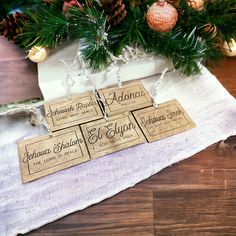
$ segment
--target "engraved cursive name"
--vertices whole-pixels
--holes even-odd
[[[109,93],[109,97],[105,99],[105,102],[108,106],[114,103],[115,102],[116,102],[120,104],[123,102],[130,100],[136,99],[136,98],[145,96],[145,92],[141,90],[140,91],[132,92],[126,92],[122,91],[122,93],[118,96],[116,92],[113,92]]]
[[[27,163],[26,162],[43,156],[51,153],[51,149],[46,149],[38,151],[37,151],[34,149],[32,153],[26,152],[24,154],[23,163]]]
[[[130,130],[135,129],[135,125],[134,124],[130,122],[129,124],[119,125],[116,123],[111,123],[105,126],[107,129],[107,130],[106,134],[107,138],[111,138],[115,136],[116,135],[120,135],[118,136],[123,137],[124,133]]]
[[[50,118],[54,116],[60,115],[66,113],[71,112],[75,110],[72,104],[71,106],[66,108],[60,109],[57,108],[56,110],[52,111],[51,110],[45,115],[49,118]]]
[[[51,154],[52,152],[56,154],[61,152],[63,150],[79,144],[83,142],[82,139],[77,139],[73,140],[72,137],[69,142],[65,142],[63,141],[56,143],[52,149],[50,148],[49,148],[42,150],[38,150],[34,149],[32,153],[26,152],[24,154],[23,163],[25,163],[31,160],[41,157],[45,155]]]
[[[96,102],[94,101],[90,101],[86,103],[77,103],[76,106],[77,110],[87,109],[88,108],[92,106],[95,106],[96,104]]]
[[[153,124],[157,122],[166,120],[166,117],[164,115],[161,115],[156,117],[151,117],[149,116],[146,120],[145,117],[142,117],[141,120],[141,124],[144,128],[145,127],[149,125]]]
[[[119,125],[118,123],[110,123],[106,125],[104,125],[105,132],[104,133],[106,137],[106,138],[110,139],[114,137],[114,136],[118,136],[123,137],[126,132],[136,128],[135,124],[134,124],[131,122],[127,124],[123,124]],[[98,140],[103,139],[103,135],[101,131],[101,128],[95,128],[95,127],[91,129],[87,129],[88,133],[88,142],[91,144],[95,144]]]
[[[68,148],[72,146],[74,146],[83,142],[81,141],[83,140],[79,139],[74,140],[71,138],[69,142],[63,142],[65,141],[59,142],[56,144],[54,144],[55,148],[54,146],[53,152],[57,154],[58,153],[59,153],[63,150]]]
[[[98,128],[92,128],[91,130],[87,129],[88,133],[88,141],[90,144],[94,144],[95,143],[100,139],[102,139],[101,129],[100,128],[96,129]]]
[[[185,113],[181,110],[179,109],[175,111],[173,111],[167,110],[166,112],[167,116],[169,119],[173,119],[173,118],[181,115]]]
[[[45,115],[49,118],[60,115],[63,115],[65,113],[69,113],[74,111],[77,110],[77,111],[84,110],[88,109],[88,108],[96,105],[96,102],[91,100],[87,102],[80,102],[65,108],[66,107],[59,109],[60,108],[56,108],[56,109],[52,111],[53,110],[49,110],[49,112]],[[66,118],[65,116],[64,118]]]
[[[180,109],[173,111],[167,110],[164,112],[166,113],[161,115],[155,116],[156,115],[152,116],[148,116],[147,118],[143,117],[141,117],[141,124],[143,127],[147,127],[146,126],[154,124],[161,121],[165,121],[167,119],[171,120],[176,117],[183,115],[185,113],[181,110]]]

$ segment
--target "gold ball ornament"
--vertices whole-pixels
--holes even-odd
[[[192,8],[196,10],[200,10],[199,11],[203,9],[204,7],[204,0],[188,0],[188,5]]]
[[[236,56],[236,43],[234,39],[231,39],[231,41],[229,43],[225,42],[222,44],[222,51],[225,56],[231,57]]]
[[[164,1],[158,1],[160,2],[156,2],[150,6],[147,12],[146,18],[148,24],[151,29],[157,32],[168,32],[174,28],[178,19],[178,13],[176,9],[170,4]]]
[[[33,46],[29,51],[28,56],[29,58],[32,62],[39,63],[43,61],[47,58],[49,54],[49,50],[46,48],[38,46]]]

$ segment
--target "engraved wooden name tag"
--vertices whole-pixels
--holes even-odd
[[[21,141],[18,145],[19,154],[22,180],[25,183],[41,177],[55,172],[72,166],[90,160],[89,155],[83,138],[80,130],[79,125],[71,128],[53,133],[52,137],[49,137],[49,135],[45,135]]]
[[[101,97],[105,104],[107,114],[110,116],[118,114],[125,112],[130,111],[149,106],[152,104],[152,100],[148,92],[144,87],[141,81],[137,81],[133,82],[130,82],[126,84],[125,84],[120,88],[116,87],[106,88],[108,89],[99,90],[99,93]]]
[[[143,132],[147,138],[148,142],[152,142],[159,139],[174,135],[178,133],[182,132],[195,127],[194,123],[177,100],[173,100],[160,104],[156,109],[154,106],[138,110],[133,112],[134,115]]]
[[[73,96],[71,99],[65,98],[53,102],[45,103],[44,107],[45,109],[45,116],[49,126],[52,131],[59,130],[64,128],[91,121],[92,120],[99,119],[103,117],[99,106],[93,93],[87,93],[77,96]]]
[[[92,159],[108,154],[139,144],[146,142],[146,140],[141,131],[132,114],[125,113],[117,116],[110,117],[108,122],[103,119],[81,125],[82,131],[85,138],[85,141],[89,150],[90,155]]]

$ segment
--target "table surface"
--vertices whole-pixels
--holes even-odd
[[[236,235],[236,136],[230,138],[226,141],[215,144],[186,160],[167,168],[155,175],[131,188],[126,190],[111,198],[84,210],[76,212],[56,221],[46,225],[27,234],[34,236],[65,235],[85,235],[89,236],[106,235],[138,236],[169,235]],[[0,37],[0,104],[7,103],[18,99],[39,97],[41,94],[37,84],[37,71],[35,65],[24,60],[24,52]],[[216,66],[208,65],[208,67],[218,78],[231,94],[236,98],[236,57],[234,58],[229,58]]]

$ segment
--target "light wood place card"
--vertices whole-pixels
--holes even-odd
[[[73,126],[79,124],[102,118],[103,116],[100,108],[95,97],[94,93],[86,93],[81,95],[76,96],[72,96],[70,99],[66,98],[51,102],[48,102],[44,104],[45,113],[45,117],[51,130],[54,131]]]
[[[107,122],[103,119],[95,121],[81,125],[81,127],[90,155],[92,159],[100,157],[132,146],[146,142],[146,140],[141,131],[139,127],[131,113],[121,114],[116,116],[110,117]]]
[[[75,126],[64,130],[53,133],[51,137],[49,135],[45,135],[37,137],[22,141],[18,143],[19,158],[21,171],[21,175],[23,183],[31,181],[50,174],[55,172],[81,163],[90,160],[88,152],[79,126]]]
[[[149,93],[144,87],[141,81],[134,81],[136,82],[132,82],[124,83],[121,88],[117,86],[99,90],[99,94],[101,98],[105,104],[106,111],[108,114],[110,116],[118,114],[125,112],[130,111],[149,106],[152,104],[152,99],[149,94]]]
[[[172,100],[158,105],[157,109],[153,106],[132,112],[141,128],[149,143],[163,138],[177,134],[195,127],[195,124],[177,100]]]

